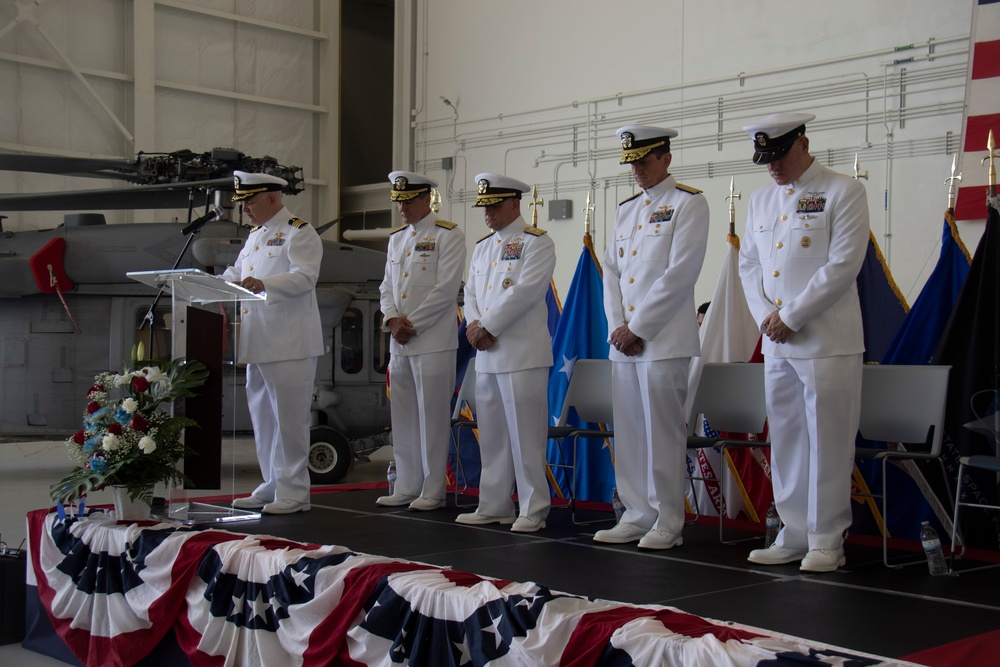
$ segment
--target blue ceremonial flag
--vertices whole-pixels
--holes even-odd
[[[877,363],[882,358],[907,314],[908,307],[904,297],[892,277],[874,235],[870,232],[868,245],[865,258],[856,280],[862,315],[865,350],[864,359],[865,363]]]
[[[945,213],[940,256],[935,267],[881,360],[881,364],[925,364],[930,362],[945,327],[969,272],[971,257],[960,237],[951,211]]]
[[[556,425],[562,412],[563,404],[575,363],[579,359],[607,359],[609,350],[607,325],[603,307],[602,269],[594,251],[591,238],[588,234],[584,239],[584,245],[553,340],[553,365],[549,374],[548,399],[551,425]],[[609,442],[592,439],[581,439],[578,449],[576,499],[609,502],[615,483],[612,450]],[[561,452],[557,441],[549,440],[547,461],[554,464],[570,464],[573,452],[565,446]],[[568,481],[563,468],[555,468],[554,477],[557,483],[557,495],[568,497]],[[597,425],[582,424],[571,414],[567,423],[597,429]]]
[[[562,305],[557,294],[554,280],[550,280],[550,286],[546,293],[545,299],[547,308],[547,323],[549,334],[554,338],[562,310]]]

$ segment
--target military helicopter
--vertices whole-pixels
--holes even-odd
[[[127,272],[189,267],[217,274],[235,261],[249,230],[228,219],[233,169],[271,173],[287,180],[286,195],[302,192],[302,169],[281,166],[271,157],[251,158],[229,148],[204,153],[141,154],[134,160],[94,160],[48,156],[0,154],[0,169],[117,178],[135,185],[125,188],[24,195],[0,195],[0,213],[31,210],[89,210],[187,208],[192,218],[195,201],[203,199],[208,213],[188,225],[173,223],[105,224],[104,216],[96,213],[68,213],[59,227],[39,231],[4,232],[0,217],[0,437],[27,436],[62,437],[79,428],[81,402],[98,371],[118,370],[136,342],[143,340],[151,358],[170,356],[170,299],[158,303],[156,290],[126,277]],[[385,253],[324,239],[324,255],[317,291],[328,353],[319,359],[314,394],[309,468],[313,484],[333,483],[343,477],[354,463],[391,442],[389,406],[385,388],[389,336],[381,331],[378,287],[384,271]],[[245,373],[236,363],[233,307],[222,306],[228,327],[223,368],[223,429],[228,432],[252,432],[245,396]],[[322,234],[334,221],[317,229]]]

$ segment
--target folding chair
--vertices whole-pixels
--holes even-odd
[[[769,441],[753,441],[696,435],[696,428],[701,414],[715,432],[756,434],[764,431],[766,420],[763,363],[727,363],[709,362],[704,365],[699,383],[696,390],[688,427],[687,449],[721,447],[723,460],[721,474],[717,479],[692,476],[688,477],[693,486],[693,480],[714,481],[720,484],[724,493],[728,476],[728,465],[726,461],[726,451],[730,449],[771,446]],[[727,541],[724,537],[724,512],[719,513],[719,541],[724,544],[731,544],[757,538],[747,538]]]
[[[457,474],[455,481],[455,507],[467,507],[473,505],[467,504],[459,504],[458,499],[460,494],[464,492],[468,487],[460,450],[460,435],[463,428],[478,429],[477,420],[465,418],[462,414],[462,407],[467,406],[474,416],[476,412],[475,386],[476,382],[475,357],[471,357],[468,362],[453,411],[451,422],[451,431],[455,449],[455,455],[457,471],[462,475],[463,486],[459,487]]]
[[[882,469],[882,494],[853,494],[881,499],[883,521],[888,521],[887,462],[898,460],[938,460],[949,498],[950,484],[941,457],[943,430],[950,366],[916,365],[864,365],[862,375],[860,434],[867,440],[887,443],[887,448],[856,448],[855,459],[880,461]],[[902,568],[904,564],[890,565],[888,561],[888,530],[883,528],[883,562],[886,567]],[[898,442],[900,448],[888,448]]]
[[[549,427],[548,438],[559,441],[572,440],[573,446],[571,464],[549,464],[550,467],[566,468],[569,476],[571,520],[578,525],[587,525],[598,521],[577,522],[575,512],[577,476],[576,471],[579,438],[589,438],[612,439],[614,435],[613,428],[613,405],[611,387],[611,362],[607,359],[580,359],[575,364],[562,409],[557,425]],[[589,429],[566,425],[572,409],[582,422],[609,425],[608,429]]]

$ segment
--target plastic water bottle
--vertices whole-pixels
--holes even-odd
[[[614,488],[613,491],[611,503],[616,517],[616,522],[620,523],[625,512],[625,508],[618,494],[617,488]]]
[[[920,538],[927,560],[930,575],[935,576],[946,576],[948,570],[938,534],[928,521],[923,521],[921,527]]]
[[[774,502],[773,501],[766,514],[765,524],[766,528],[765,541],[765,548],[768,548],[774,544],[781,527],[781,520]]]
[[[394,495],[395,488],[395,484],[397,477],[396,465],[394,460],[390,460],[387,471],[388,495]]]

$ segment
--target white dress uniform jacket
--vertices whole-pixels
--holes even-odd
[[[464,295],[466,321],[477,321],[498,340],[490,349],[477,352],[476,371],[498,373],[552,366],[551,340],[547,326],[547,307],[544,299],[554,271],[556,258],[554,244],[547,234],[529,226],[519,217],[506,227],[479,240],[474,250]]]
[[[287,208],[283,208],[270,221],[252,230],[235,263],[222,274],[223,279],[236,282],[251,276],[264,281],[266,289],[266,299],[241,302],[240,363],[259,363],[316,357],[324,354],[323,335],[315,288],[318,280],[323,251],[322,241],[312,226],[294,217]]]
[[[709,211],[706,199],[698,191],[676,183],[674,176],[668,176],[664,181],[620,204],[616,216],[613,238],[604,255],[604,304],[609,334],[625,323],[645,344],[643,353],[628,357],[612,347],[608,357],[614,362],[640,362],[700,355],[700,348],[694,299],[694,288],[704,260],[709,229]]]
[[[465,237],[455,223],[437,219],[433,213],[412,225],[405,225],[393,231],[389,239],[385,275],[380,287],[380,303],[385,322],[396,317],[406,317],[418,333],[404,345],[390,340],[390,354],[406,356],[457,349],[457,296],[466,262]],[[391,331],[383,323],[383,331]]]
[[[793,358],[811,358],[858,354],[864,351],[862,324],[856,280],[865,256],[869,234],[869,215],[864,187],[854,179],[832,171],[815,160],[796,182],[783,186],[775,184],[756,189],[750,198],[746,228],[740,254],[740,271],[749,310],[759,325],[772,311],[779,310],[782,321],[796,333],[784,344],[776,344],[764,337],[761,352],[766,356]]]

